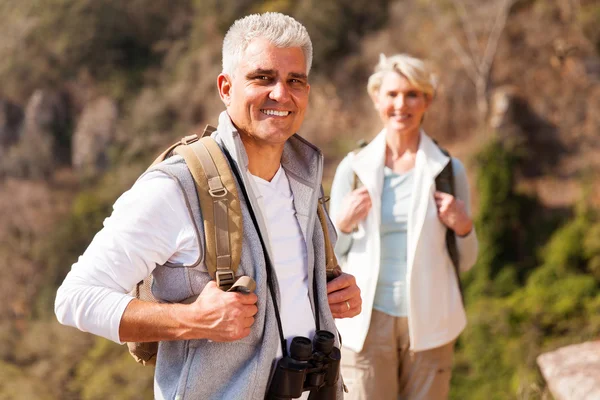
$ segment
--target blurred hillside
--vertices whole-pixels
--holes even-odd
[[[0,274],[0,370],[0,399],[151,399],[152,368],[137,367],[124,348],[57,324],[52,311],[56,288],[110,212],[113,201],[128,188],[164,146],[215,121],[222,108],[216,89],[216,77],[220,71],[220,45],[226,29],[237,17],[251,12],[280,11],[293,15],[308,27],[315,49],[310,106],[301,134],[321,147],[326,156],[325,187],[329,185],[338,161],[362,138],[370,138],[382,128],[366,93],[366,82],[381,53],[405,52],[428,59],[439,72],[440,86],[425,121],[425,130],[468,165],[482,250],[477,267],[465,277],[470,324],[458,343],[452,397],[456,399],[540,399],[548,396],[534,360],[538,353],[599,336],[600,328],[600,191],[598,183],[600,139],[600,4],[595,0],[319,0],[290,1],[214,0],[95,0],[4,0],[0,2]]]

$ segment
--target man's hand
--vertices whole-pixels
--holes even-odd
[[[354,276],[343,272],[341,275],[327,283],[328,300],[332,314],[334,318],[349,318],[358,315],[362,309],[362,299],[360,293],[360,289],[357,285]]]
[[[458,236],[466,236],[472,229],[473,224],[472,220],[467,213],[465,205],[463,201],[447,193],[437,191],[434,193],[434,197],[436,204],[439,218],[444,225],[453,230]]]
[[[228,342],[242,339],[250,334],[250,328],[254,322],[254,317],[258,310],[256,305],[257,297],[254,293],[245,294],[237,292],[225,292],[219,289],[214,281],[210,281],[205,287],[195,302],[189,305],[189,310],[187,317],[192,325],[194,330],[198,329],[201,333],[200,337],[219,342]]]

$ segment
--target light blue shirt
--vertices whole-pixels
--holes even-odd
[[[393,316],[403,317],[408,315],[407,305],[407,236],[408,214],[410,209],[413,186],[414,168],[403,174],[394,173],[389,167],[384,167],[384,179],[381,203],[381,262],[374,302],[375,309]]]

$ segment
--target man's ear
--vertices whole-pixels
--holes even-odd
[[[222,73],[217,77],[217,82],[219,94],[222,101],[225,105],[227,107],[231,104],[231,90],[232,86],[231,77],[226,74]]]

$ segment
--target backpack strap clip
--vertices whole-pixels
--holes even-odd
[[[235,282],[236,280],[234,272],[230,269],[220,269],[216,271],[215,276],[216,283],[219,288],[225,291],[229,289]]]
[[[193,143],[199,140],[199,138],[197,134],[192,134],[194,135],[189,135],[182,138],[180,142],[181,144],[185,145]]]
[[[223,184],[220,178],[217,176],[218,177],[213,177],[208,179],[208,183],[209,189],[208,191],[213,198],[221,198],[226,196],[228,192],[226,188]]]

